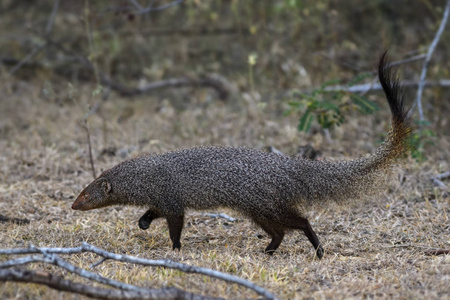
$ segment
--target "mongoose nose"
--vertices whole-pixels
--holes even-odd
[[[82,206],[85,201],[84,197],[80,195],[75,201],[72,205],[71,208],[75,210],[79,210]]]
[[[77,204],[78,203],[74,202],[71,207],[73,210],[77,210]]]

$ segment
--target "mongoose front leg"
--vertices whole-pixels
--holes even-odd
[[[284,237],[284,232],[283,228],[278,226],[274,226],[271,224],[267,224],[264,222],[260,222],[256,221],[266,233],[268,233],[272,238],[271,242],[270,243],[266,248],[264,252],[272,256],[275,251],[280,245]]]
[[[284,232],[277,232],[272,235],[272,240],[268,246],[266,247],[265,252],[266,253],[272,256],[275,251],[280,245],[282,241],[284,236]]]
[[[168,215],[170,216],[166,216],[166,219],[168,224],[170,237],[173,243],[173,250],[177,249],[180,250],[181,246],[180,239],[184,221],[184,215],[179,215],[181,216],[175,215]]]
[[[162,216],[155,212],[151,209],[150,209],[140,218],[138,223],[140,228],[144,230],[148,229],[152,221],[157,218],[162,217]]]

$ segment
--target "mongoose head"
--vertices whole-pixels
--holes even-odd
[[[76,210],[80,210],[84,211],[107,206],[112,204],[111,201],[107,201],[111,198],[111,184],[107,178],[103,177],[99,177],[86,187],[80,194],[72,205],[72,209]]]

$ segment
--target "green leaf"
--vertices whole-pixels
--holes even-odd
[[[308,131],[310,127],[314,117],[310,110],[306,110],[306,111],[302,116],[299,123],[298,128],[299,131]]]
[[[365,72],[357,75],[353,78],[347,83],[347,86],[352,86],[358,83],[367,78],[373,77],[374,76],[373,73],[369,72]]]
[[[291,101],[287,103],[289,104],[288,105],[294,108],[299,108],[301,107],[303,103],[301,103],[297,101]]]
[[[327,128],[331,127],[332,123],[333,122],[329,122],[329,116],[323,113],[318,115],[317,114],[317,118],[318,122],[322,128]]]
[[[339,111],[339,107],[333,103],[328,101],[318,102],[318,107],[321,108],[328,110],[337,111]]]
[[[372,101],[363,96],[355,94],[350,94],[350,97],[353,103],[358,106],[358,107],[363,113],[370,114],[379,109],[375,102]]]
[[[318,101],[317,98],[312,95],[303,94],[302,97],[302,99],[309,100],[311,102],[316,102]]]

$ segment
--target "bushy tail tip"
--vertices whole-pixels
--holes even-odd
[[[383,53],[380,59],[378,69],[378,74],[379,80],[389,104],[392,116],[392,127],[386,139],[384,147],[388,152],[385,158],[389,161],[398,157],[406,153],[408,149],[408,141],[411,131],[411,110],[406,108],[401,86],[395,72],[392,69],[387,60],[387,51]]]

